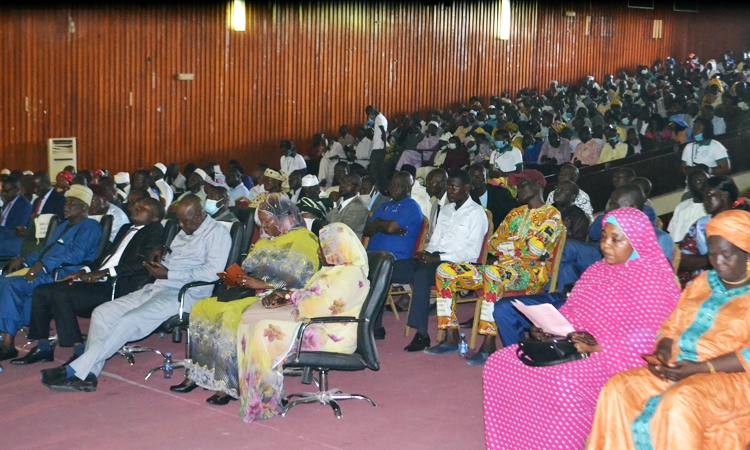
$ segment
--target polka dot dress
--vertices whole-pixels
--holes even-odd
[[[680,292],[668,263],[657,243],[653,228],[645,215],[632,207],[611,212],[638,254],[638,258],[616,266],[601,261],[590,267],[576,284],[569,299],[560,311],[578,331],[589,331],[596,339],[604,352],[592,354],[590,358],[548,367],[529,367],[517,359],[515,345],[495,352],[486,363],[483,376],[485,435],[487,449],[559,449],[564,450],[583,449],[592,422],[599,391],[610,376],[621,371],[646,365],[639,355],[652,352],[657,330],[676,305]]]

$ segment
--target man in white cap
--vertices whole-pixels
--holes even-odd
[[[40,285],[54,282],[53,273],[61,264],[67,264],[58,273],[63,277],[80,269],[83,262],[96,259],[98,246],[102,232],[101,225],[96,221],[87,217],[93,196],[91,189],[81,185],[72,185],[65,195],[66,199],[64,210],[65,221],[60,224],[42,249],[35,253],[13,259],[10,265],[8,274],[25,267],[24,271],[17,276],[0,276],[0,335],[2,339],[0,346],[0,361],[17,357],[18,353],[14,345],[16,331],[30,322],[30,304],[34,288]]]
[[[128,172],[120,172],[114,175],[114,181],[117,187],[117,194],[120,199],[123,202],[127,201],[127,197],[130,191],[130,176]]]
[[[159,192],[163,204],[167,207],[171,204],[174,198],[174,194],[169,184],[163,179],[167,172],[167,167],[161,162],[155,164],[151,170],[152,177],[155,185]]]
[[[187,182],[187,191],[181,195],[178,199],[178,201],[182,199],[189,194],[193,194],[200,198],[202,202],[205,202],[206,194],[204,190],[204,183],[211,179],[204,170],[199,168],[196,168],[189,178]]]

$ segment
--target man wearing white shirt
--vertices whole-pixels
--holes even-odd
[[[448,174],[444,169],[436,168],[428,173],[425,182],[425,186],[428,193],[431,197],[431,207],[428,218],[428,227],[427,242],[429,242],[438,220],[441,210],[448,204],[447,191],[447,186]]]
[[[385,164],[385,155],[387,144],[387,136],[388,122],[384,115],[376,110],[372,105],[366,107],[365,112],[369,119],[373,121],[373,125],[372,150],[370,154],[370,160],[369,173],[374,177],[381,192],[387,192],[386,179],[387,176]]]
[[[229,188],[228,193],[230,200],[229,206],[234,206],[236,201],[244,197],[248,202],[252,200],[250,197],[250,193],[246,186],[242,183],[240,171],[234,167],[230,167],[226,176],[226,183]]]
[[[693,133],[694,141],[686,144],[683,150],[681,168],[682,172],[687,175],[691,168],[699,164],[706,165],[710,170],[710,175],[720,175],[727,174],[730,169],[730,163],[727,150],[722,144],[714,139],[713,124],[703,116],[694,120]]]
[[[713,128],[713,132],[714,136],[718,136],[726,133],[726,127],[725,120],[721,117],[716,116],[714,107],[710,105],[705,105],[701,110],[701,116],[712,122]]]
[[[163,179],[167,172],[166,166],[162,163],[156,163],[151,170],[151,175],[154,181],[154,184],[159,191],[159,194],[164,204],[166,208],[171,204],[174,198],[174,193],[171,186]]]
[[[691,226],[700,218],[707,215],[703,202],[703,189],[708,179],[707,173],[700,169],[696,169],[689,173],[687,179],[688,187],[691,197],[681,202],[675,209],[667,230],[673,239],[675,243],[682,241]]]
[[[93,194],[90,210],[90,216],[96,216],[111,215],[113,219],[111,232],[108,241],[113,242],[122,226],[130,222],[128,217],[123,210],[116,206],[109,203],[107,199],[108,193],[107,189],[103,186],[98,184],[93,184],[89,186]]]
[[[280,145],[282,155],[280,159],[280,172],[288,177],[294,170],[302,170],[306,172],[307,168],[306,162],[302,156],[295,152],[294,146],[292,142],[288,140],[283,140]]]
[[[580,208],[587,215],[590,223],[593,219],[593,208],[588,194],[579,188],[579,192],[574,201],[574,205]],[[558,183],[564,181],[569,181],[573,183],[577,182],[579,175],[579,170],[574,164],[567,163],[561,167],[558,176]],[[554,189],[549,194],[546,200],[546,204],[552,205],[554,202]]]
[[[355,154],[356,158],[355,163],[359,164],[366,169],[369,167],[371,153],[373,148],[373,141],[374,133],[372,129],[367,129],[364,127],[360,127],[357,132],[357,137],[358,141],[355,147]]]
[[[133,204],[132,223],[120,228],[116,240],[101,257],[89,266],[64,278],[61,282],[42,285],[33,291],[28,338],[38,340],[37,345],[26,356],[12,361],[11,364],[24,365],[54,360],[54,352],[48,343],[50,323],[54,317],[59,346],[64,347],[74,347],[74,358],[83,353],[84,348],[83,339],[78,323],[77,316],[89,315],[98,306],[112,299],[112,285],[104,282],[109,277],[118,276],[114,297],[117,298],[138,290],[154,280],[143,265],[143,258],[148,256],[155,248],[163,243],[164,229],[161,223],[165,213],[162,204],[155,199],[145,198]]]
[[[414,289],[407,324],[417,331],[412,341],[404,350],[410,352],[420,351],[430,346],[430,338],[428,332],[428,323],[430,288],[435,285],[435,274],[438,266],[443,262],[478,261],[489,225],[483,208],[470,198],[471,178],[466,171],[461,170],[449,178],[447,184],[447,197],[450,204],[442,208],[435,229],[425,250],[417,254],[414,259],[397,261],[394,267],[392,283],[413,283]]]
[[[334,168],[338,162],[347,161],[346,155],[342,146],[339,142],[331,140],[326,147],[321,157],[318,175],[319,180],[326,180],[326,185],[330,187],[332,182]]]

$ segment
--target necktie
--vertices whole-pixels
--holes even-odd
[[[120,246],[125,240],[125,238],[133,232],[136,231],[136,227],[132,227],[128,229],[128,230],[121,240],[119,241],[117,246],[102,262],[100,266],[100,267],[105,265],[111,258],[112,256],[116,254]]]
[[[40,197],[37,202],[36,206],[31,216],[33,218],[37,216],[40,212],[41,206],[43,201],[43,197]]]
[[[0,219],[0,225],[5,225],[6,218],[11,208],[11,202],[8,202],[4,207],[2,216]]]

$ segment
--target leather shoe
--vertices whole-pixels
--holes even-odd
[[[386,331],[384,327],[381,327],[381,328],[374,330],[373,335],[374,333],[374,339],[377,340],[384,340],[386,335]]]
[[[40,379],[42,383],[46,385],[48,383],[54,380],[64,378],[67,376],[67,372],[65,366],[57,367],[40,371]]]
[[[217,393],[207,399],[206,403],[213,405],[222,406],[226,405],[231,401],[237,400],[228,395],[221,396]]]
[[[421,351],[429,347],[431,342],[429,336],[423,336],[417,332],[409,345],[404,348],[404,351],[411,352],[416,352]]]
[[[182,383],[169,387],[170,391],[178,393],[188,393],[192,391],[198,387],[197,383],[189,379],[185,379]]]
[[[11,364],[16,365],[28,365],[33,364],[39,362],[50,362],[54,361],[54,350],[42,351],[37,347],[35,347],[31,350],[23,357],[11,360]]]
[[[76,355],[74,354],[63,364],[64,366],[69,365],[79,357],[81,355]]]
[[[474,317],[471,317],[471,318],[463,322],[461,322],[459,323],[459,327],[462,329],[469,329],[473,328]]]
[[[18,352],[16,348],[11,346],[12,347],[0,347],[0,361],[16,358],[18,357]]]
[[[52,380],[44,384],[50,389],[57,392],[93,392],[96,390],[98,382],[97,377],[92,374],[89,374],[84,381],[74,376],[70,378],[60,378]]]
[[[458,344],[445,344],[443,341],[435,346],[425,349],[424,352],[425,354],[436,355],[454,353],[458,353]]]
[[[472,366],[477,366],[484,365],[490,355],[487,351],[481,349],[466,360],[466,364]]]

